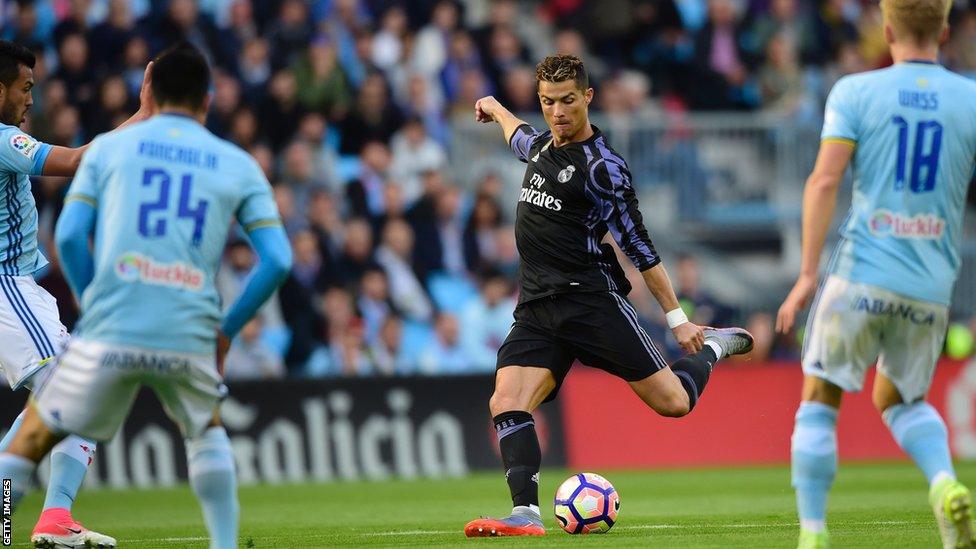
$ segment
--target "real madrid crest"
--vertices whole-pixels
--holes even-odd
[[[569,165],[564,169],[560,171],[557,175],[557,180],[561,183],[565,183],[569,181],[572,177],[575,171],[575,166]]]

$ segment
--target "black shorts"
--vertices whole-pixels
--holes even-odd
[[[575,360],[603,370],[627,381],[641,380],[668,366],[666,361],[644,329],[639,325],[637,313],[625,297],[613,292],[586,292],[557,294],[519,304],[514,313],[515,324],[499,350],[496,369],[511,366],[541,367],[551,369],[557,385],[544,401],[550,401],[556,396],[564,378]]]

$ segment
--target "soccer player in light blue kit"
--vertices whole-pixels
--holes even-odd
[[[95,139],[83,158],[56,229],[56,239],[67,279],[81,302],[82,314],[79,326],[50,378],[34,396],[21,426],[6,452],[0,456],[0,477],[12,479],[15,500],[21,496],[38,461],[67,433],[104,441],[111,439],[124,421],[140,386],[151,387],[186,438],[190,482],[201,504],[213,549],[236,548],[238,516],[234,462],[230,442],[217,413],[223,389],[217,367],[228,342],[277,288],[291,267],[291,250],[271,194],[270,186],[256,162],[242,150],[212,135],[203,125],[209,99],[210,71],[201,53],[185,42],[162,53],[151,67],[151,90],[160,113],[149,120]],[[214,278],[231,223],[236,219],[248,234],[260,260],[242,294],[222,319]],[[94,251],[89,251],[89,238],[94,235]]]
[[[0,336],[0,369],[11,388],[33,390],[43,384],[50,372],[53,358],[61,353],[69,338],[66,328],[60,322],[56,300],[34,281],[33,275],[48,264],[37,245],[38,216],[31,190],[30,175],[73,176],[87,147],[71,148],[53,146],[38,141],[19,129],[32,105],[34,54],[19,44],[0,40],[0,196]],[[52,450],[50,479],[43,511],[34,529],[32,540],[41,543],[59,542],[66,545],[86,543],[101,547],[115,547],[115,539],[87,530],[71,517],[71,508],[96,450],[95,442],[71,435]],[[6,448],[20,427],[23,417],[21,413],[0,442],[0,451]],[[146,119],[148,89],[144,81],[141,110],[122,126]]]
[[[937,65],[938,47],[947,39],[949,0],[881,0],[884,31],[895,64],[891,67],[839,79],[828,97],[820,152],[804,193],[802,264],[799,279],[779,310],[776,329],[786,334],[816,289],[818,264],[845,170],[853,160],[854,187],[853,202],[827,276],[811,308],[802,360],[805,377],[792,440],[792,481],[797,493],[801,548],[826,547],[828,540],[825,521],[827,495],[837,467],[836,421],[843,391],[860,391],[866,370],[878,360],[872,399],[896,441],[923,472],[930,485],[929,497],[945,547],[974,547],[970,491],[955,478],[944,421],[925,399],[945,337],[951,292],[960,267],[959,251],[965,198],[976,160],[976,84]]]

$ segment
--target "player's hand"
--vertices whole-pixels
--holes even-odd
[[[701,327],[691,322],[685,322],[675,327],[672,331],[675,338],[684,351],[690,354],[698,353],[704,347],[704,334]]]
[[[216,331],[216,362],[218,374],[223,378],[224,372],[224,362],[231,343],[230,339],[218,328]]]
[[[154,115],[157,107],[153,96],[151,87],[152,81],[152,69],[153,63],[151,60],[145,69],[144,76],[139,95],[140,99],[140,104],[139,111],[142,119],[146,119]]]
[[[817,276],[801,275],[779,309],[776,321],[776,331],[783,334],[790,332],[794,325],[799,312],[806,307],[817,288]]]
[[[476,101],[475,108],[475,118],[477,122],[488,123],[495,121],[495,113],[502,108],[500,103],[492,96],[486,96]]]

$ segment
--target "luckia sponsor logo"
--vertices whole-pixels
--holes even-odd
[[[204,272],[182,262],[165,263],[159,262],[150,257],[134,252],[127,252],[118,258],[115,265],[115,271],[119,278],[126,282],[140,282],[148,284],[199,291],[203,288]]]
[[[933,214],[920,214],[910,217],[884,209],[879,209],[872,214],[868,222],[870,232],[875,236],[900,238],[905,239],[935,239],[940,238],[944,235],[946,223],[944,219]]]

